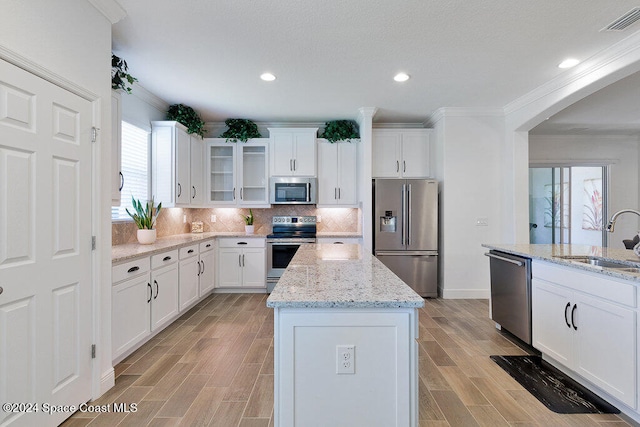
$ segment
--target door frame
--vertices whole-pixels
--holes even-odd
[[[95,142],[92,143],[91,176],[91,231],[97,242],[91,257],[91,327],[92,333],[91,340],[98,348],[92,361],[91,376],[91,391],[92,399],[96,399],[115,384],[115,377],[113,367],[103,375],[100,371],[103,357],[111,351],[105,352],[104,349],[110,349],[110,343],[100,339],[104,334],[104,327],[110,334],[110,301],[103,301],[101,297],[100,280],[103,275],[100,261],[107,247],[111,245],[110,237],[106,237],[100,232],[101,210],[103,196],[101,175],[100,171],[103,164],[101,160],[100,151],[103,141],[101,129],[102,113],[102,98],[98,95],[29,59],[0,45],[0,59],[18,67],[29,73],[80,97],[90,102],[92,106],[92,116],[91,125],[97,130]],[[108,279],[107,283],[111,284],[110,271],[104,272]],[[105,170],[110,171],[110,163]],[[110,130],[107,126],[107,137]],[[105,312],[107,306],[109,310]]]
[[[575,167],[601,167],[604,169],[602,174],[603,200],[603,222],[609,217],[608,209],[609,201],[609,187],[611,170],[611,166],[619,161],[613,159],[591,160],[570,160],[554,159],[556,160],[542,161],[533,161],[529,162],[528,169],[535,168],[561,168],[566,167],[570,168]],[[603,225],[602,236],[602,247],[609,247],[609,235]]]

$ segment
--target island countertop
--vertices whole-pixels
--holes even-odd
[[[359,245],[351,244],[338,245],[326,244],[304,244],[298,250],[267,300],[267,306],[273,308],[374,308],[423,307],[424,300],[377,259]]]
[[[640,273],[608,268],[572,261],[572,258],[587,257],[595,257],[610,261],[618,262],[627,265],[631,268],[640,268],[640,258],[636,256],[632,250],[585,245],[565,244],[482,244],[483,247],[529,258],[547,261],[561,265],[568,266],[586,271],[595,272],[622,279],[636,281],[640,286]]]

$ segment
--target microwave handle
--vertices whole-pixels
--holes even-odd
[[[311,200],[311,184],[309,181],[307,184],[307,202],[310,202]]]

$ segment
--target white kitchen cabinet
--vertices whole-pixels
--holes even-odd
[[[269,128],[271,148],[271,162],[270,160],[271,169],[270,176],[307,176],[314,177],[317,175],[316,168],[316,139],[318,128]]]
[[[180,206],[184,207],[201,205],[203,200],[202,155],[202,142],[198,136],[188,134],[185,126],[174,121],[153,121],[152,126],[152,194],[157,202],[162,202],[164,207]]]
[[[532,295],[532,330],[533,346],[545,355],[567,367],[622,402],[636,408],[636,335],[635,286],[625,282],[590,273],[534,261],[533,266]]]
[[[321,207],[337,206],[344,207],[357,207],[358,202],[357,195],[357,145],[360,141],[330,143],[325,139],[318,139],[318,201],[317,205]]]
[[[426,129],[373,129],[372,154],[373,161],[372,174],[373,178],[425,178],[430,177],[430,130]]]
[[[205,242],[200,243],[199,247],[200,255],[199,255],[201,267],[199,279],[199,294],[200,298],[204,297],[214,289],[215,281],[214,269],[215,263],[214,240],[210,240]]]
[[[260,238],[252,238],[248,239],[236,238],[220,238],[218,248],[218,275],[217,288],[253,288],[266,289],[266,255],[265,240]]]
[[[111,179],[112,206],[119,206],[121,202],[121,192],[124,182],[124,177],[121,170],[121,160],[122,114],[121,95],[120,91],[112,91],[111,94],[111,154],[112,158]]]
[[[151,256],[151,263],[152,267],[151,276],[151,283],[153,294],[151,300],[151,331],[153,332],[165,326],[179,314],[179,294],[178,251],[174,250],[160,254]]]
[[[228,143],[222,138],[206,139],[206,154],[207,198],[206,203],[210,205],[234,207],[269,207],[268,186],[268,169],[269,147],[266,139],[252,139],[245,143]]]
[[[179,307],[180,311],[187,309],[199,299],[199,279],[201,268],[199,256],[199,248],[198,244],[187,246],[179,249]]]

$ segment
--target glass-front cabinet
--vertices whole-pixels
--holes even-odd
[[[268,207],[269,203],[268,192],[268,139],[253,139],[245,143],[228,143],[222,138],[206,139],[208,191],[207,204],[221,206],[235,206]]]

